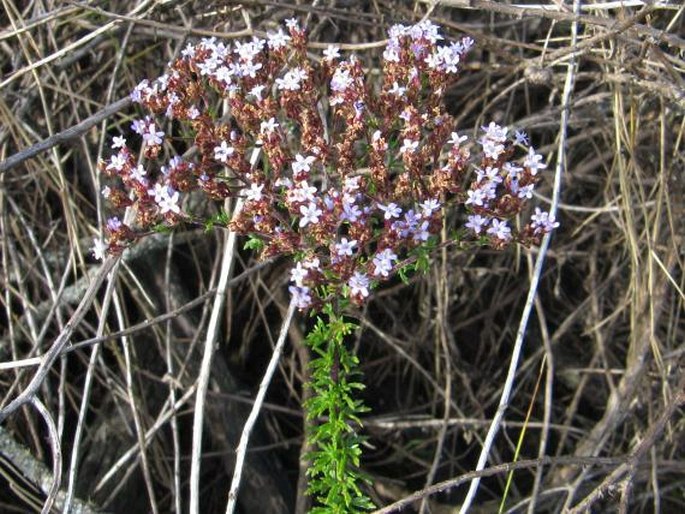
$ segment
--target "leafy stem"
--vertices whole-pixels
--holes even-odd
[[[310,425],[307,436],[310,444],[314,449],[309,456],[312,465],[308,471],[309,481],[309,492],[313,497],[316,504],[312,513],[340,514],[357,513],[373,508],[373,503],[359,486],[369,481],[359,469],[362,439],[355,430],[361,426],[360,414],[368,410],[354,394],[365,388],[360,381],[359,360],[355,354],[346,347],[344,338],[355,329],[356,325],[335,314],[333,308],[329,306],[323,310],[326,318],[318,317],[315,326],[307,336],[307,343],[315,355],[310,364],[312,375],[310,385],[313,395],[305,404],[308,421]]]

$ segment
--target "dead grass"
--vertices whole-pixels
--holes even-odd
[[[112,289],[111,306],[100,292],[75,326],[69,322],[99,268],[88,252],[105,214],[96,168],[114,134],[127,131],[135,111],[120,101],[141,78],[158,76],[189,39],[212,35],[230,38],[264,32],[291,15],[306,19],[314,42],[350,43],[371,63],[377,61],[385,30],[391,23],[416,21],[427,13],[451,36],[468,33],[478,44],[447,101],[462,131],[473,132],[488,120],[526,129],[552,169],[561,165],[560,226],[548,251],[504,423],[489,454],[489,466],[503,465],[483,480],[471,512],[496,512],[504,493],[508,470],[513,470],[505,512],[553,512],[570,511],[677,512],[684,508],[685,472],[682,412],[684,311],[685,119],[685,9],[676,2],[584,2],[577,18],[570,3],[550,2],[523,6],[485,0],[429,2],[347,1],[291,4],[271,2],[117,1],[75,3],[2,0],[0,19],[0,262],[1,298],[0,382],[4,408],[25,389],[61,335],[70,334],[35,389],[48,417],[29,402],[6,417],[0,439],[1,511],[40,510],[45,495],[34,489],[32,508],[14,493],[24,472],[47,492],[54,474],[47,471],[61,455],[62,491],[72,485],[78,509],[117,512],[171,512],[187,504],[195,386],[202,367],[203,343],[219,267],[221,235],[194,231],[151,238],[129,253],[106,282]],[[407,285],[397,282],[381,290],[360,317],[363,328],[356,342],[364,366],[367,403],[365,469],[372,478],[371,494],[379,507],[405,499],[416,511],[445,512],[462,502],[486,433],[499,402],[537,251],[520,248],[503,252],[436,253],[430,272]],[[224,512],[237,442],[287,307],[285,262],[259,264],[241,252],[229,289],[207,395],[201,475],[201,512]],[[290,326],[290,339],[251,440],[239,499],[242,512],[304,512],[306,503],[298,492],[302,438],[302,383],[308,358],[302,342],[309,320],[300,319]],[[562,124],[563,95],[572,57],[575,61],[567,122]],[[552,202],[552,170],[537,200],[543,205]],[[53,422],[60,450],[50,448],[47,428]],[[572,22],[578,22],[578,45],[570,45]],[[559,154],[560,134],[569,137]]]

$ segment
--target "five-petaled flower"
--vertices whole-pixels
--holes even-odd
[[[302,216],[299,222],[299,227],[304,227],[311,223],[315,224],[319,222],[319,217],[323,214],[322,210],[318,207],[316,203],[311,202],[307,205],[302,205],[300,208],[300,212]]]

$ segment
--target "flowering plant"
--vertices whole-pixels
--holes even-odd
[[[130,96],[150,114],[133,122],[132,129],[143,140],[139,153],[133,150],[122,136],[114,137],[113,155],[99,167],[113,182],[102,191],[114,208],[132,207],[129,218],[112,217],[106,222],[106,241],[96,240],[94,254],[120,253],[135,240],[158,228],[190,224],[222,224],[250,238],[247,246],[258,250],[263,258],[285,255],[294,258],[289,290],[298,309],[320,311],[335,302],[338,312],[347,301],[360,305],[380,283],[425,261],[426,248],[436,245],[448,205],[461,208],[466,220],[452,240],[503,248],[513,243],[534,244],[559,224],[550,215],[537,208],[530,221],[517,231],[508,221],[521,212],[546,166],[522,133],[491,123],[483,127],[476,147],[455,131],[454,122],[443,106],[443,94],[454,81],[473,42],[468,36],[452,44],[444,41],[437,26],[426,20],[413,26],[392,26],[382,61],[380,82],[368,79],[357,56],[342,57],[339,48],[330,45],[315,62],[307,54],[307,34],[294,19],[286,21],[286,29],[231,46],[212,38],[188,45],[160,78],[142,81]],[[240,197],[242,206],[231,217],[223,213],[210,221],[202,218],[185,199],[198,190],[214,201]],[[320,356],[335,356],[326,369],[340,365],[342,338],[334,337],[329,344],[338,345],[333,354],[315,345]],[[187,139],[193,144],[183,156],[176,150]],[[336,385],[320,379],[322,396]],[[325,487],[315,484],[313,488],[325,504]],[[315,401],[317,416],[332,410]],[[354,359],[348,359],[343,371],[353,374]],[[354,421],[361,405],[346,414]],[[344,508],[369,503],[355,500]]]

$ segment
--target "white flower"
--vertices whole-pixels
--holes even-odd
[[[288,90],[292,91],[299,90],[301,87],[300,82],[306,78],[306,73],[303,69],[299,68],[294,69],[289,71],[285,74],[283,78],[277,78],[275,82],[279,90]]]
[[[388,92],[396,96],[401,97],[405,94],[406,90],[406,88],[404,87],[400,87],[397,81],[394,81],[392,87]]]
[[[422,215],[425,217],[430,217],[433,212],[437,211],[440,207],[440,203],[436,198],[431,198],[418,205],[422,208]]]
[[[262,98],[262,93],[265,88],[265,86],[260,84],[253,87],[249,92],[249,94],[254,96],[258,99],[256,100],[261,100]],[[271,118],[272,121],[275,118]],[[266,122],[262,122],[263,125]],[[261,129],[260,132],[262,132]]]
[[[508,131],[508,127],[502,127],[494,122],[490,122],[488,126],[482,126],[481,128],[486,133],[484,137],[490,140],[495,142],[502,143],[506,140],[506,135]]]
[[[139,164],[139,165],[130,172],[130,175],[132,179],[140,183],[144,183],[145,181],[146,170],[144,169],[142,165]]]
[[[268,44],[269,48],[273,50],[277,50],[286,46],[289,41],[291,40],[290,36],[286,35],[280,27],[277,33],[273,33],[267,32],[267,36]]]
[[[293,173],[296,174],[302,173],[306,173],[310,171],[311,164],[317,159],[313,156],[309,156],[305,157],[298,153],[295,157],[295,162],[291,163]]]
[[[299,222],[299,227],[304,227],[311,223],[318,223],[320,216],[324,213],[318,207],[315,203],[312,202],[307,205],[300,206],[300,213],[303,215]]]
[[[110,148],[115,149],[124,148],[126,145],[126,139],[122,136],[116,136],[113,138],[113,142]]]
[[[258,184],[252,183],[249,189],[245,190],[246,199],[250,201],[260,201],[263,197],[262,193],[263,187],[264,189],[264,184]]]
[[[236,150],[225,141],[222,141],[219,146],[214,147],[214,158],[224,163],[228,162],[228,159]]]
[[[94,246],[90,249],[95,259],[100,260],[104,260],[108,246],[101,238],[94,238],[93,240]]]
[[[297,187],[290,189],[287,194],[289,202],[310,202],[314,200],[314,196],[318,189],[314,186],[309,186],[307,181],[298,182]]]
[[[405,152],[413,153],[418,149],[419,143],[418,141],[414,141],[410,139],[404,139],[403,144],[399,151],[400,151],[401,154],[407,153]]]
[[[465,203],[467,205],[471,204],[479,206],[483,206],[485,198],[485,194],[483,190],[479,189],[471,190],[467,191],[468,198]]]
[[[297,287],[304,287],[303,281],[307,277],[308,269],[304,266],[302,262],[298,262],[295,268],[291,269],[291,281],[294,282]]]
[[[158,203],[160,210],[160,214],[166,214],[167,212],[180,213],[180,208],[178,204],[179,198],[179,192],[174,190],[170,187],[167,187],[165,193],[161,199]]]
[[[532,175],[536,175],[538,172],[538,170],[544,169],[548,166],[542,162],[543,156],[535,153],[534,147],[530,147],[527,155],[523,162],[523,166],[528,169]]]
[[[449,138],[448,143],[453,145],[458,146],[463,142],[467,140],[469,138],[466,136],[461,136],[456,132],[452,132],[451,135],[450,140]]]
[[[340,50],[338,46],[333,45],[329,45],[324,51],[323,53],[325,61],[326,60],[332,60],[340,57]]]
[[[352,256],[354,248],[357,244],[356,240],[349,241],[346,237],[343,237],[340,243],[335,243],[335,250],[336,254],[340,257],[347,256]]]
[[[260,127],[260,133],[265,135],[269,135],[274,132],[274,130],[280,125],[276,122],[274,117],[272,117],[267,121],[261,122]]]
[[[105,169],[109,170],[113,169],[117,171],[121,171],[123,167],[126,163],[126,158],[120,154],[116,154],[111,156],[110,162]]]

